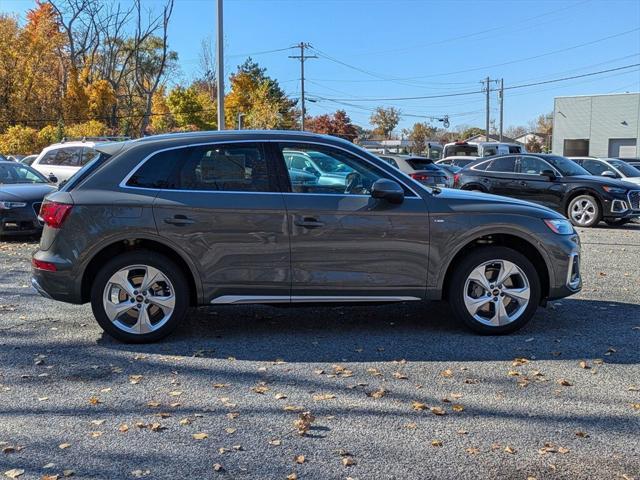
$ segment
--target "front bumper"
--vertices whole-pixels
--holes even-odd
[[[32,205],[8,210],[0,210],[0,236],[13,236],[41,234],[43,227],[39,221]]]
[[[566,297],[579,292],[582,288],[581,265],[581,255],[580,240],[577,234],[560,238],[560,242],[554,242],[555,247],[551,253],[551,256],[553,272],[549,272],[549,292],[547,300],[552,300]]]
[[[625,219],[629,218],[640,217],[640,191],[633,190],[626,194],[614,195],[609,198],[603,198],[604,210],[603,215],[605,218],[620,219]]]

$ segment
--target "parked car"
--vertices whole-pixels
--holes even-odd
[[[636,167],[636,168],[640,168],[640,158],[631,158],[619,157],[615,157],[615,159],[624,161],[630,165]]]
[[[66,181],[78,171],[84,165],[93,159],[97,154],[95,148],[99,143],[88,141],[79,141],[75,142],[65,142],[52,145],[44,149],[31,164],[33,168],[49,178],[56,177],[58,182],[62,182]]]
[[[456,317],[477,332],[492,334],[508,333],[525,325],[544,301],[569,296],[581,289],[579,238],[565,217],[545,207],[512,199],[450,189],[428,189],[365,150],[342,139],[302,132],[254,131],[223,131],[172,134],[95,147],[101,155],[45,201],[40,212],[45,225],[39,248],[33,255],[33,286],[44,296],[71,303],[90,302],[97,321],[109,335],[126,342],[150,342],[164,337],[184,319],[190,305],[383,303],[447,298]],[[304,186],[290,181],[291,152],[304,153],[303,158],[320,158],[351,173],[349,181],[340,188],[334,184],[317,185],[311,195]]]
[[[453,186],[453,176],[443,169],[438,166],[430,159],[424,157],[407,155],[390,155],[378,155],[380,158],[417,181],[431,187],[449,187]]]
[[[603,220],[610,225],[621,225],[640,215],[640,190],[637,185],[610,178],[593,176],[587,170],[568,158],[549,154],[530,154],[523,155],[505,155],[493,157],[473,164],[465,168],[457,174],[456,186],[464,190],[474,190],[517,198],[539,203],[566,215],[574,225],[585,227],[593,227]]]
[[[640,170],[624,161],[613,158],[574,157],[569,157],[573,160],[587,170],[592,175],[621,179],[627,182],[640,185]]]
[[[24,158],[24,155],[18,154],[10,154],[12,155],[7,155],[7,157],[6,157],[8,161],[19,162],[21,162],[22,158]]]
[[[43,226],[38,220],[38,213],[44,197],[57,189],[43,175],[26,165],[10,161],[0,161],[0,236],[32,235],[40,233]]]
[[[20,161],[20,163],[30,166],[32,165],[32,164],[38,156],[39,155],[30,155],[23,157]]]
[[[459,141],[446,144],[443,149],[443,157],[462,156],[466,156],[483,157],[504,154],[511,154],[526,153],[526,149],[523,145],[516,143],[492,142],[474,142]]]
[[[449,165],[458,167],[463,168],[479,160],[480,157],[474,156],[450,156],[452,157],[447,157],[435,162],[439,166],[444,166]]]

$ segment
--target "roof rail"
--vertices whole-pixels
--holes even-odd
[[[82,137],[63,137],[60,143],[63,143],[71,141],[79,141],[83,142],[88,141],[123,141],[130,140],[131,137],[127,136],[86,136]]]

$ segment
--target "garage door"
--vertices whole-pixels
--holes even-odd
[[[637,145],[637,139],[633,138],[629,138],[625,139],[609,139],[609,157],[632,158],[638,158]]]

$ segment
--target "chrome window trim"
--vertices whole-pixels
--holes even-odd
[[[319,145],[338,149],[350,154],[382,171],[397,181],[413,193],[418,198],[422,197],[409,185],[415,182],[428,193],[431,193],[424,186],[416,182],[403,172],[397,169],[397,173],[409,180],[409,184],[405,181],[399,179],[397,176],[382,169],[372,161],[361,156],[345,148],[328,143],[308,140],[272,139],[250,140],[245,139],[243,140],[213,141],[194,143],[183,145],[168,147],[156,150],[145,157],[130,171],[118,185],[119,188],[126,189],[147,190],[156,191],[160,190],[167,191],[195,193],[222,193],[251,194],[283,194],[306,195],[305,193],[291,192],[263,192],[241,191],[201,190],[164,189],[128,186],[126,184],[137,171],[151,158],[157,154],[168,151],[201,146],[246,143],[287,143]],[[318,195],[341,195],[339,194],[315,194]],[[370,195],[359,195],[368,197]]]

